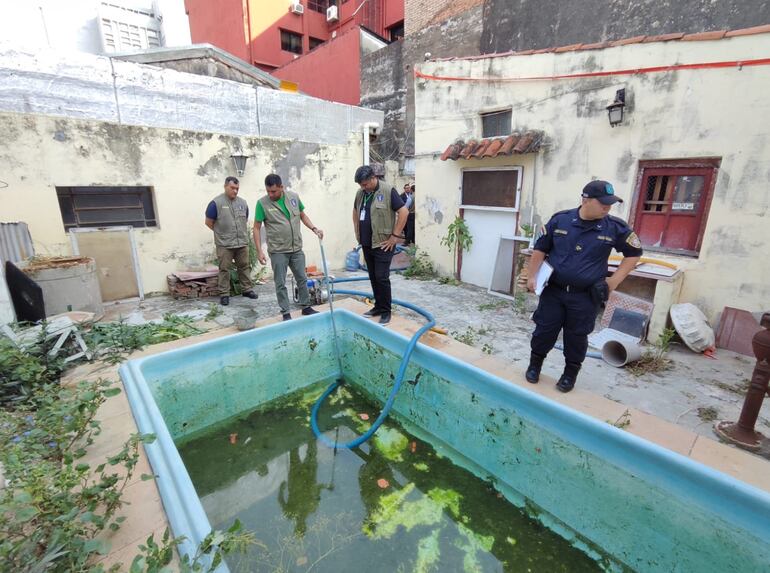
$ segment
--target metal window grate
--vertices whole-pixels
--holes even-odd
[[[152,188],[148,187],[57,187],[56,190],[65,230],[82,227],[111,227],[116,226],[151,227],[158,226],[152,196]]]
[[[482,122],[482,137],[491,137],[506,136],[511,134],[511,124],[512,114],[511,110],[494,112],[481,114]]]
[[[281,42],[281,49],[290,52],[297,54],[302,54],[302,35],[297,34],[284,30],[280,30]]]

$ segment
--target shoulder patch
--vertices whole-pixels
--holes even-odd
[[[635,232],[631,232],[626,239],[626,243],[635,248],[640,249],[642,246],[640,239],[638,237]]]

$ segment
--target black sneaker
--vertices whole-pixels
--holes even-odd
[[[250,299],[257,299],[259,295],[252,290],[248,290],[250,291],[243,292],[241,295]]]
[[[291,320],[292,318],[290,313],[284,313],[286,314],[282,314],[282,320],[285,321]]]
[[[377,309],[373,308],[363,313],[363,316],[370,317],[374,317],[379,316],[384,313],[381,311]]]
[[[228,306],[229,304],[229,296],[221,296],[220,299],[220,304],[223,306]]]
[[[302,309],[301,313],[303,316],[307,316],[311,315],[318,314],[318,311],[317,311],[311,307],[306,307]]]
[[[379,323],[379,324],[384,325],[388,324],[390,322],[391,318],[391,313],[387,312],[381,313]]]

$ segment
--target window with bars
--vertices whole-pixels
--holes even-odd
[[[698,256],[720,160],[679,160],[667,162],[643,162],[635,209],[634,225],[636,232],[645,248],[679,254]]]
[[[56,187],[59,204],[65,230],[81,227],[112,227],[116,226],[149,227],[158,226],[154,207],[151,187]]]
[[[511,128],[512,110],[503,110],[494,112],[481,114],[482,122],[482,137],[486,138],[489,137],[506,136],[511,134]]]
[[[290,52],[297,54],[303,54],[302,43],[302,35],[284,30],[280,30],[281,44],[281,49]]]
[[[321,13],[325,15],[327,10],[329,6],[336,5],[336,1],[332,0],[308,0],[307,7],[311,10]]]
[[[517,208],[517,192],[519,177],[519,169],[509,169],[505,170],[463,170],[462,177],[461,206],[465,208],[481,207],[504,208],[513,209]]]

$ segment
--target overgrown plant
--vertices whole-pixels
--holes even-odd
[[[453,255],[453,276],[459,280],[459,276],[457,276],[457,261],[458,253],[469,250],[472,245],[473,240],[469,229],[466,223],[462,217],[457,216],[453,222],[448,226],[446,235],[441,240],[441,244],[447,247]]]
[[[113,364],[121,362],[127,354],[142,349],[146,346],[180,339],[202,333],[202,330],[194,326],[192,318],[170,314],[166,314],[160,323],[149,323],[138,325],[127,324],[124,320],[112,323],[95,323],[85,337],[86,343],[92,348],[96,349],[98,356],[106,362]]]
[[[671,366],[671,360],[666,357],[667,352],[669,351],[671,342],[677,332],[672,328],[666,328],[659,336],[657,341],[653,344],[651,348],[647,349],[641,358],[637,361],[627,366],[628,370],[634,375],[639,376],[648,373],[658,372],[668,370]]]
[[[410,266],[402,272],[403,276],[413,279],[422,280],[430,280],[436,277],[437,273],[435,267],[428,254],[424,251],[417,250],[416,247],[408,247],[407,252],[411,259]]]
[[[19,349],[11,340],[0,335],[0,407],[11,408],[27,400],[34,390],[40,386],[53,383],[58,380],[64,365],[63,359],[59,357],[51,357],[48,353],[56,339],[45,340],[45,323],[38,339],[34,344],[27,345],[24,350]]]

